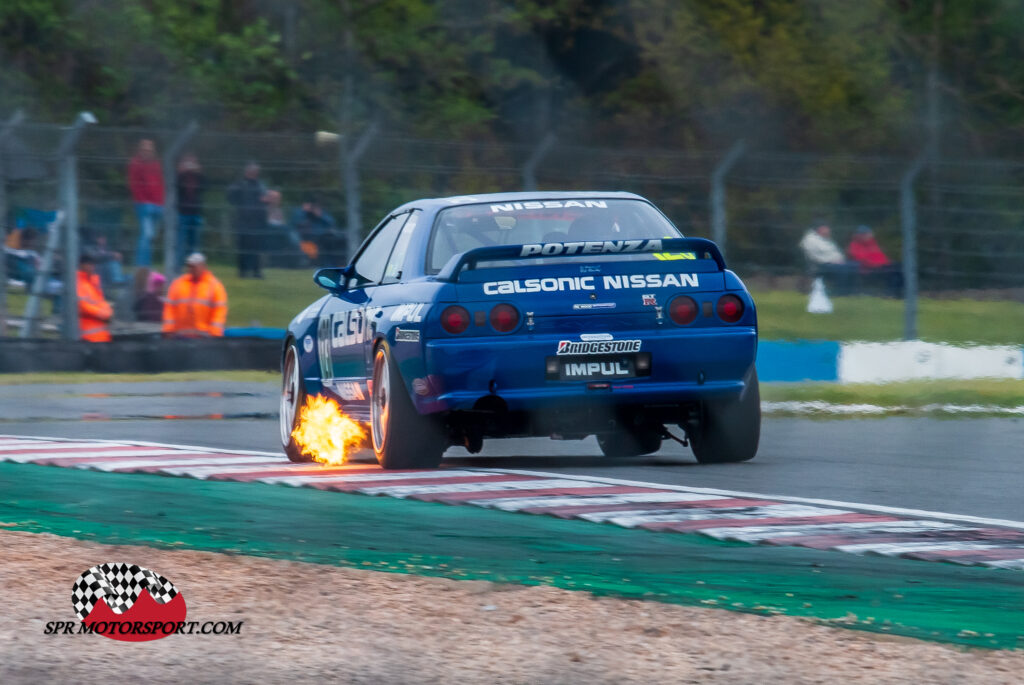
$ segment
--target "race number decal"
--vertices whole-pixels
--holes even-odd
[[[322,314],[319,318],[317,336],[317,346],[322,380],[326,381],[333,378],[333,367],[331,357],[332,332],[331,317],[329,314]]]

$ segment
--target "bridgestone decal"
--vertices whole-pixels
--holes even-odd
[[[642,340],[621,340],[588,342],[563,340],[558,343],[557,355],[591,355],[640,352]]]

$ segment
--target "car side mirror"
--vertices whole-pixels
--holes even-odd
[[[333,293],[337,294],[343,292],[347,289],[348,269],[339,267],[331,267],[329,268],[322,268],[315,272],[313,279],[317,285]]]

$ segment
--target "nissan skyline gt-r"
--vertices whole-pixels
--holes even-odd
[[[535,436],[579,440],[594,434],[605,456],[643,455],[657,451],[673,426],[683,431],[699,463],[736,462],[753,459],[758,447],[761,415],[755,361],[758,334],[754,302],[740,279],[726,267],[717,245],[705,239],[687,238],[657,209],[641,196],[619,192],[532,192],[417,200],[394,209],[368,236],[348,266],[317,270],[313,280],[328,292],[290,322],[282,356],[281,441],[292,461],[309,461],[292,436],[305,398],[319,394],[335,399],[349,417],[368,424],[373,450],[383,468],[436,468],[446,447],[458,444],[478,453],[484,439]]]

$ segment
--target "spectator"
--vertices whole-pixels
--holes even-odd
[[[151,271],[147,268],[142,268],[136,274],[136,296],[133,306],[136,320],[146,322],[162,322],[163,314],[165,300],[164,293],[167,279],[162,273]]]
[[[225,289],[218,279],[208,270],[205,257],[199,253],[193,253],[185,259],[186,273],[174,280],[171,285],[163,309],[163,331],[165,336],[190,338],[199,337],[223,337],[227,313],[227,297]]]
[[[124,274],[122,266],[123,257],[120,252],[109,249],[106,235],[99,231],[83,227],[82,233],[84,238],[85,248],[89,249],[96,262],[96,270],[100,277],[104,290],[109,290],[115,286],[119,286],[125,283],[127,279]]]
[[[848,264],[842,251],[831,237],[831,229],[827,224],[821,223],[815,228],[809,229],[802,238],[799,244],[809,267],[812,276],[818,276],[825,277],[832,281],[837,290],[837,294],[847,294],[851,289],[851,280],[854,274],[855,265]]]
[[[147,266],[151,265],[152,249],[152,241],[155,235],[157,223],[163,211],[164,197],[164,180],[160,161],[156,156],[155,143],[149,139],[143,139],[139,141],[136,154],[130,161],[128,169],[129,186],[140,225],[140,230],[135,259],[136,266]]]
[[[203,223],[203,195],[205,188],[205,181],[201,167],[195,154],[189,153],[183,156],[178,165],[176,179],[176,190],[178,221],[178,232],[176,248],[176,267],[181,270],[186,255],[196,252],[200,246],[200,234]]]
[[[261,258],[261,251],[267,225],[267,213],[265,204],[266,188],[259,179],[260,167],[256,162],[250,162],[245,167],[243,177],[231,185],[228,190],[228,200],[235,208],[234,225],[238,250],[238,272],[241,279],[250,275],[262,279]]]
[[[902,274],[898,264],[894,264],[885,254],[878,243],[870,227],[861,225],[856,230],[847,248],[847,253],[852,261],[859,265],[860,273],[868,278],[878,277],[884,284],[888,293],[898,298],[902,290]]]
[[[857,263],[864,270],[873,269],[890,265],[891,262],[882,250],[869,227],[861,225],[856,230],[847,248],[847,253],[852,261]]]
[[[109,323],[113,315],[112,305],[104,299],[99,276],[96,272],[96,259],[90,252],[84,251],[80,259],[77,274],[77,293],[79,316],[79,332],[82,340],[90,342],[111,342]]]
[[[287,223],[285,214],[282,204],[282,194],[276,190],[268,190],[265,197],[267,208],[267,228],[268,232],[266,246],[270,252],[269,265],[293,268],[306,265],[301,246],[301,241],[296,230]]]
[[[300,248],[314,262],[328,265],[341,263],[344,247],[343,237],[337,230],[335,221],[331,215],[325,211],[315,197],[310,197],[293,213],[292,224],[300,239]]]

